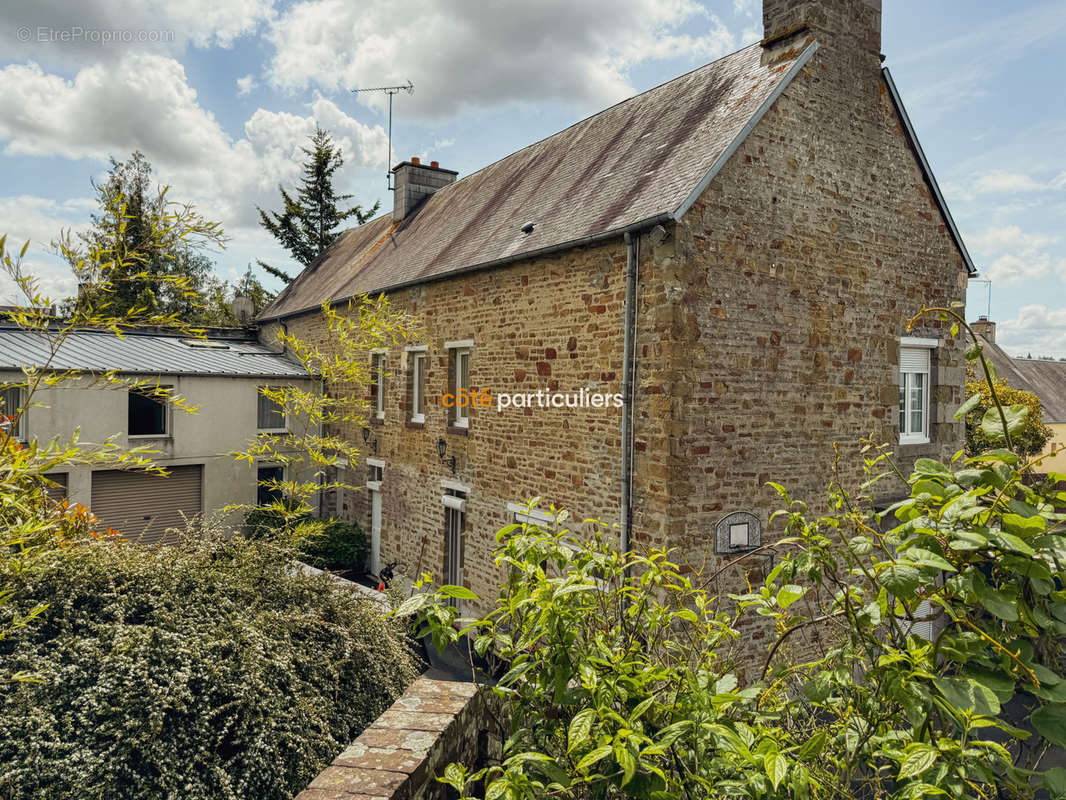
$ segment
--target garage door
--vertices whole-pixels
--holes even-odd
[[[91,510],[103,525],[119,532],[124,538],[145,543],[162,541],[168,528],[185,529],[185,517],[191,517],[201,512],[202,465],[171,467],[169,476],[163,477],[139,470],[111,470],[94,472],[92,478]]]

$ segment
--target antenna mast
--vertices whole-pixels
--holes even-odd
[[[970,283],[986,284],[988,295],[987,304],[988,302],[987,313],[988,318],[991,318],[991,297],[992,281],[989,279],[981,279],[971,278]]]
[[[405,91],[409,94],[413,93],[414,86],[412,82],[408,81],[406,85],[360,88],[351,90],[352,93],[377,92],[383,92],[388,95],[388,131],[387,186],[389,190],[392,190],[391,178],[393,173],[392,166],[392,153],[391,149],[392,133],[392,114],[393,96],[397,94],[401,91]]]

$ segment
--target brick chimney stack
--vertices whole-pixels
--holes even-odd
[[[393,219],[400,222],[430,195],[455,181],[458,173],[454,171],[440,168],[435,160],[429,165],[423,165],[418,157],[413,157],[408,161],[403,161],[394,168],[393,178],[394,186],[394,198]]]
[[[995,344],[995,339],[996,323],[992,321],[985,315],[981,315],[977,321],[970,323],[971,327],[975,333],[981,336],[990,343]]]
[[[771,47],[792,38],[806,27],[805,38],[812,38],[827,49],[874,56],[880,64],[881,44],[881,0],[763,0],[764,46]]]

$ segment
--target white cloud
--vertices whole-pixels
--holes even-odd
[[[968,239],[978,257],[982,277],[990,279],[997,285],[1009,285],[1050,276],[1057,276],[1066,279],[1066,259],[1052,252],[1052,246],[1058,242],[1058,237],[1026,233],[1017,224],[990,228]]]
[[[997,342],[1009,352],[1016,355],[1051,355],[1057,358],[1066,357],[1066,308],[1049,308],[1045,305],[1036,304],[1024,306],[1020,309],[1016,318],[1000,322],[997,326]]]
[[[252,74],[249,74],[237,79],[236,83],[239,96],[245,96],[249,94],[257,88],[258,84]]]
[[[1044,185],[1038,182],[1028,175],[1022,173],[994,170],[977,177],[974,188],[977,194],[1013,193],[1037,191],[1043,189]]]
[[[245,124],[244,138],[234,139],[223,130],[212,114],[199,105],[196,92],[188,85],[182,64],[168,57],[134,51],[115,62],[83,68],[71,81],[45,72],[36,64],[12,65],[0,70],[0,141],[7,154],[103,159],[113,155],[121,159],[139,148],[155,166],[158,179],[175,186],[174,197],[197,202],[202,212],[229,228],[256,225],[255,204],[273,204],[277,184],[295,179],[304,156],[299,150],[317,123],[332,133],[350,165],[383,166],[387,141],[381,126],[368,127],[349,116],[328,99],[316,98],[305,115],[256,110]]]
[[[719,20],[694,0],[550,0],[534,3],[506,0],[497,2],[440,4],[431,0],[375,0],[358,4],[340,0],[307,0],[294,5],[272,23],[267,37],[276,48],[267,72],[271,85],[293,91],[317,87],[326,92],[342,92],[358,87],[415,83],[414,96],[400,96],[404,114],[443,119],[463,110],[531,101],[562,102],[595,109],[633,93],[627,74],[632,67],[650,60],[683,57],[716,58],[736,47],[736,38]],[[696,21],[707,32],[699,37],[681,33],[682,26]],[[367,93],[359,100],[381,108],[385,98]]]
[[[230,47],[237,38],[254,33],[260,25],[274,16],[274,0],[143,0],[134,4],[117,0],[81,0],[77,4],[64,0],[36,0],[32,3],[5,3],[0,6],[0,51],[11,60],[34,58],[73,64],[113,59],[131,50],[148,50],[157,54],[179,53],[188,45]]]

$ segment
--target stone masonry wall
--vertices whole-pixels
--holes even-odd
[[[862,480],[859,440],[865,436],[894,446],[905,475],[919,455],[946,459],[963,445],[963,427],[951,418],[963,398],[963,348],[935,318],[907,334],[906,321],[924,305],[945,305],[965,299],[966,271],[907,142],[874,56],[822,49],[756,127],[675,230],[672,253],[649,259],[641,318],[650,320],[642,334],[642,414],[668,415],[677,422],[677,435],[645,447],[669,451],[670,512],[657,524],[693,565],[717,567],[709,534],[722,514],[739,508],[756,512],[764,522],[781,501],[765,482],[778,482],[822,513],[838,444],[842,479],[854,491]],[[930,445],[898,446],[898,349],[901,335],[939,338],[933,361]],[[767,631],[753,631],[742,640],[753,659],[765,652]],[[741,589],[740,571],[726,571],[717,588],[724,591]],[[902,482],[879,484],[880,499],[906,493]]]
[[[488,749],[499,750],[500,732],[493,711],[491,690],[468,683],[447,682],[421,677],[413,682],[399,699],[352,743],[297,796],[296,800],[442,800],[449,796],[447,786],[435,780],[449,763],[460,761],[475,768]]]
[[[387,355],[386,408],[384,423],[371,425],[378,452],[366,454],[384,460],[382,487],[382,561],[401,561],[409,575],[425,570],[443,576],[445,553],[442,480],[468,486],[463,582],[483,597],[494,598],[499,577],[490,558],[497,530],[515,520],[507,506],[538,496],[583,518],[600,517],[608,524],[617,522],[620,499],[620,409],[472,408],[468,432],[451,427],[440,397],[449,387],[447,341],[473,339],[474,346],[470,364],[470,386],[506,392],[556,391],[577,394],[581,388],[606,394],[620,393],[625,262],[625,246],[619,241],[597,247],[576,249],[555,258],[543,258],[392,293],[390,302],[420,317],[425,335],[410,345],[428,345],[425,423],[412,424],[406,404],[407,354],[398,346]],[[363,490],[338,499],[339,512],[370,531],[369,494]],[[289,320],[290,331],[313,341],[323,333],[317,314]],[[454,476],[439,460],[435,444],[442,436],[458,462]],[[365,467],[347,477],[358,486],[366,481]],[[361,430],[351,425],[343,434],[361,444]]]

